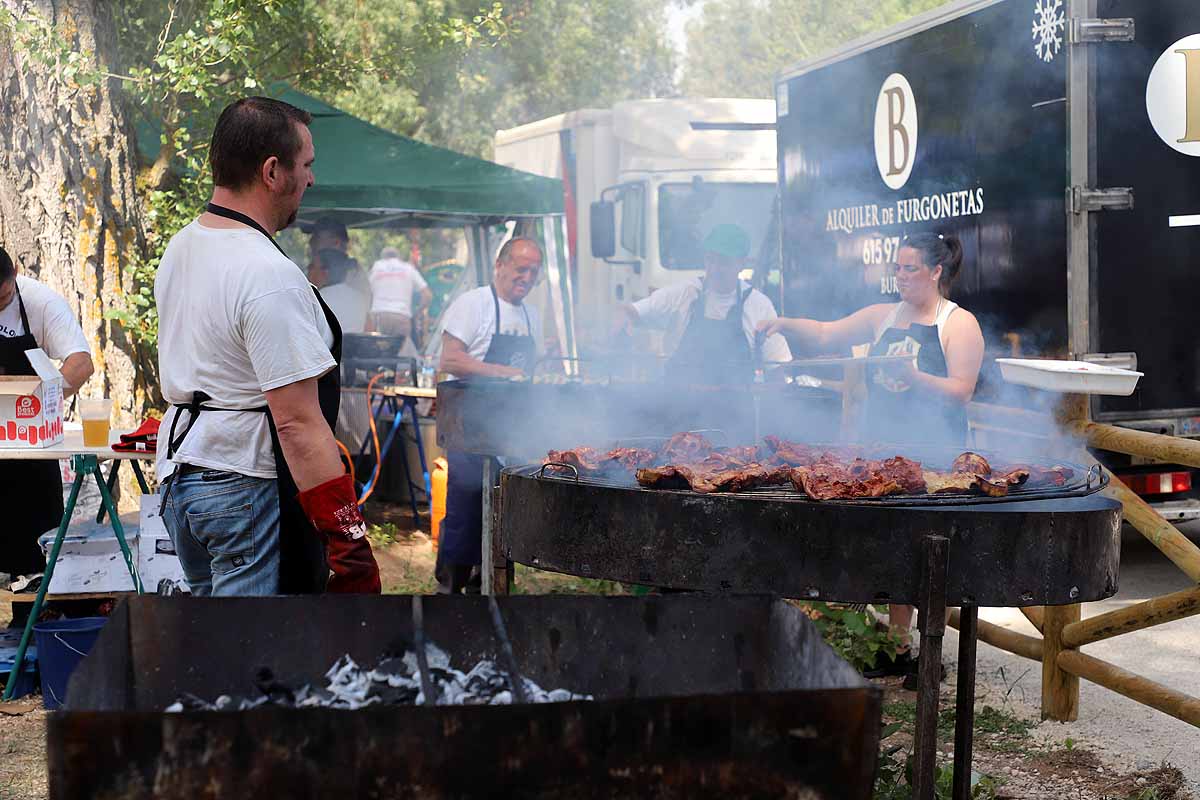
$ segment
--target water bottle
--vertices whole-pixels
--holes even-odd
[[[421,388],[434,388],[436,381],[436,373],[432,358],[427,356],[420,359],[420,368],[418,380],[418,386]]]

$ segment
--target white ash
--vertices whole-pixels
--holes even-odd
[[[329,683],[324,687],[314,687],[308,684],[294,688],[276,681],[270,670],[261,669],[254,679],[261,695],[254,698],[236,698],[223,694],[211,702],[185,692],[165,712],[247,710],[267,705],[301,708],[318,707],[353,710],[374,705],[392,706],[407,705],[507,705],[516,702],[508,673],[494,660],[481,660],[465,673],[453,668],[448,654],[436,645],[426,644],[426,655],[429,680],[437,695],[433,703],[426,703],[416,656],[410,649],[401,657],[385,657],[371,669],[363,669],[348,654],[343,656],[324,674]],[[546,690],[522,675],[526,697],[530,703],[589,701],[594,697],[562,689]]]

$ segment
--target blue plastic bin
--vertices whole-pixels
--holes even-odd
[[[7,682],[12,672],[16,654],[22,633],[20,629],[0,629],[0,676]],[[37,660],[37,648],[32,642],[25,653],[24,662],[24,667],[19,673],[16,679],[16,686],[12,697],[15,699],[31,694],[36,686]]]
[[[107,621],[106,617],[85,617],[81,618],[68,618],[35,624],[34,629],[38,651],[38,658],[45,708],[49,710],[59,709],[65,701],[69,678],[77,665],[89,652],[102,628]]]

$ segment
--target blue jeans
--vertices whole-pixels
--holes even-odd
[[[216,470],[188,471],[174,477],[162,518],[176,550],[192,594],[196,596],[239,596],[270,595],[278,592],[280,571],[278,490],[276,481]]]

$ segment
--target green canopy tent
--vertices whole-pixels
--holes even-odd
[[[495,250],[512,230],[539,239],[546,253],[545,277],[532,300],[539,306],[564,355],[575,355],[573,304],[561,182],[421,142],[387,131],[308,95],[280,85],[271,95],[307,111],[314,117],[310,125],[317,156],[314,164],[315,184],[307,190],[297,220],[304,229],[320,218],[334,218],[351,228],[462,228],[468,245],[470,264],[453,294],[487,283]],[[138,124],[139,149],[151,160],[158,152],[161,129],[150,120]]]

